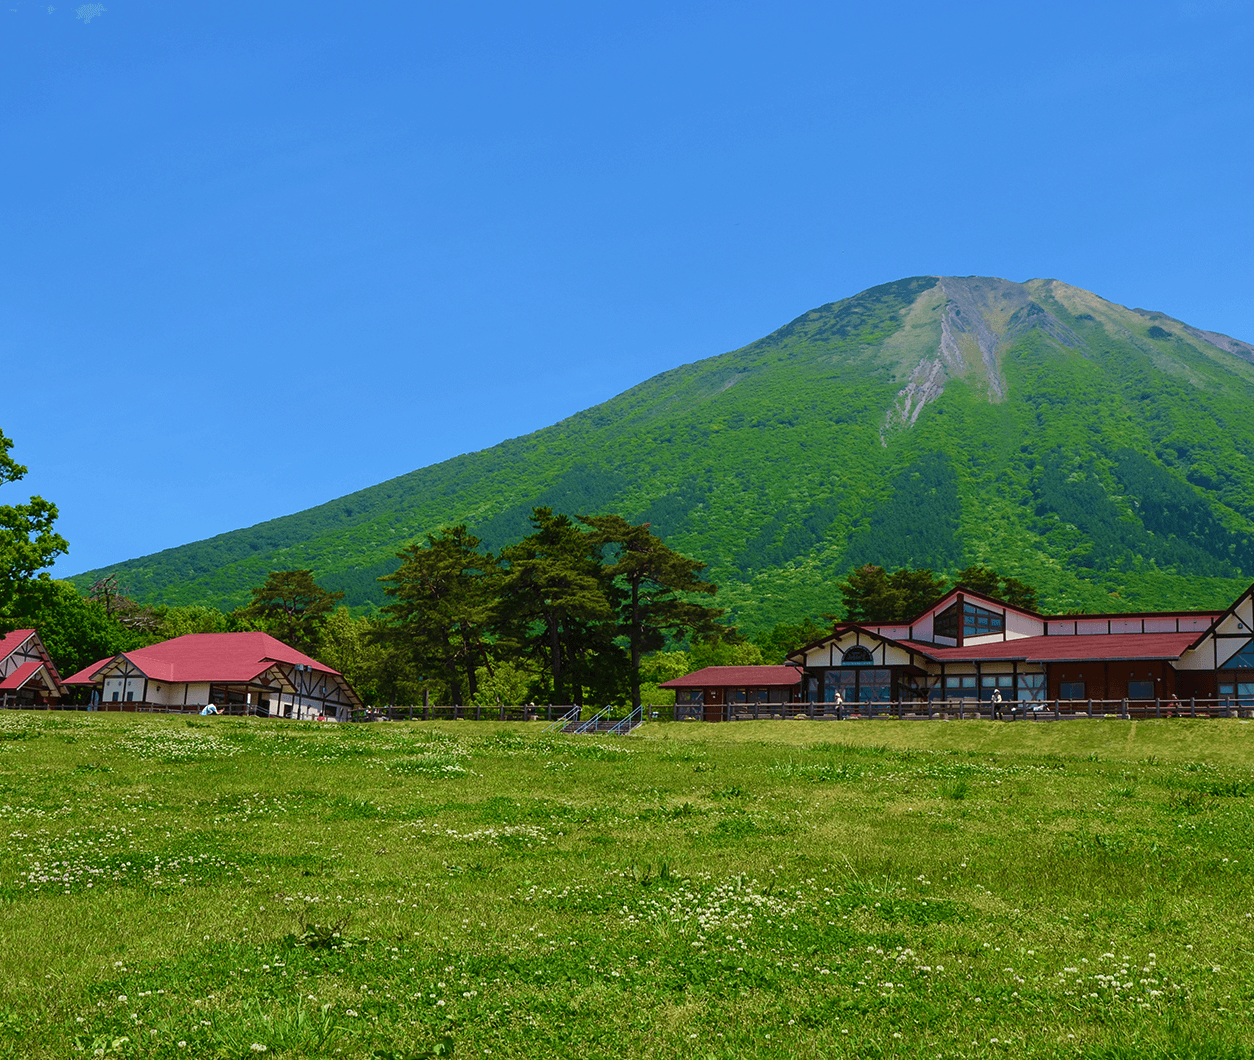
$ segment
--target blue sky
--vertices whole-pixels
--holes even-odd
[[[56,502],[71,551],[54,569],[66,575],[290,513],[431,463],[542,427],[672,366],[742,346],[812,307],[908,274],[1055,276],[1121,303],[1161,310],[1199,326],[1254,341],[1254,90],[1249,74],[1254,7],[1246,2],[1099,3],[584,3],[176,4],[119,0],[68,6],[7,0],[0,3],[3,160],[0,170],[0,356],[7,369],[0,425],[31,474],[0,492],[0,504],[37,492]]]

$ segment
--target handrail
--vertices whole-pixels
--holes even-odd
[[[576,720],[582,708],[578,704],[570,708],[565,714],[555,721],[550,723],[544,728],[543,732],[552,732],[563,728],[571,721]]]
[[[605,708],[588,721],[581,724],[572,731],[576,734],[581,734],[585,733],[590,729],[595,729],[596,724],[608,715],[612,707],[607,705]]]
[[[626,717],[620,721],[611,729],[605,730],[607,734],[615,734],[622,735],[629,732],[642,723],[643,717],[643,706],[636,708]]]

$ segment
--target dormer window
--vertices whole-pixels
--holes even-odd
[[[956,602],[935,616],[933,625],[934,635],[957,640],[959,635],[959,622],[961,618],[961,629],[963,638],[1003,633],[1005,628],[1004,614],[986,609],[964,600],[961,606]]]

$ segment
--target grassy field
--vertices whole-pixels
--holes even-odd
[[[538,726],[463,723],[338,726],[244,720],[2,712],[0,733],[0,1056],[336,1056],[647,1057],[1252,1057],[1254,905],[1249,864],[1254,797],[1254,725],[1239,721],[1077,722],[1058,724],[791,722],[650,725],[624,740],[545,736]]]

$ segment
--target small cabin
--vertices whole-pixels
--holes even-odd
[[[803,674],[798,668],[786,665],[778,666],[755,665],[751,666],[710,666],[657,686],[676,691],[676,705],[703,706],[703,717],[708,721],[721,721],[733,711],[753,705],[787,704],[799,701]]]

